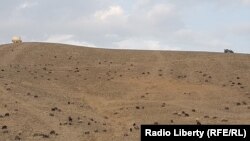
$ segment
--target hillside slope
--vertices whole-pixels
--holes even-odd
[[[112,141],[139,140],[140,132],[139,128],[141,124],[196,124],[197,117],[202,124],[250,124],[250,55],[213,53],[189,52],[147,51],[119,50],[97,49],[59,44],[39,43],[23,43],[19,45],[8,44],[0,46],[0,140],[16,140],[21,139],[26,141],[41,140],[59,140],[71,141],[86,140],[93,141],[97,140]]]

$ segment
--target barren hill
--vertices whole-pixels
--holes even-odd
[[[37,140],[76,141],[80,140],[99,141],[118,141],[139,140],[141,124],[196,124],[197,117],[202,124],[250,124],[250,55],[238,54],[209,53],[195,52],[143,51],[98,49],[58,44],[36,43],[23,43],[19,45],[8,44],[0,46],[0,140],[20,140],[30,141]]]

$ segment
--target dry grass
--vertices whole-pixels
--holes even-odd
[[[69,141],[86,140],[95,141],[108,140],[112,141],[139,140],[140,132],[140,124],[250,124],[250,55],[194,52],[176,52],[111,50],[87,48],[58,44],[32,43],[23,43],[17,46],[10,44],[0,46],[0,140],[23,140],[27,141],[40,140],[62,140]]]

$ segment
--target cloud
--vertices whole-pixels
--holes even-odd
[[[175,6],[171,4],[156,4],[156,6],[155,4],[147,14],[148,18],[150,18],[152,20],[156,20],[156,19],[158,20],[164,18],[166,18],[170,16],[174,16],[176,11],[175,10]]]
[[[159,41],[155,40],[148,40],[136,38],[131,38],[117,42],[113,43],[116,48],[123,49],[123,48],[130,49],[134,49],[151,50],[179,50],[180,48],[173,47],[169,47],[165,45],[163,47]]]
[[[170,41],[171,42],[175,44],[176,44],[176,46],[182,47],[182,50],[187,50],[206,51],[221,51],[226,48],[231,48],[233,47],[232,44],[225,40],[219,37],[219,35],[213,34],[208,32],[194,31],[191,29],[183,28],[185,29],[176,30],[178,31],[174,32],[173,36]]]
[[[250,22],[248,23],[242,23],[237,25],[231,26],[233,27],[228,27],[227,30],[229,33],[238,35],[248,37],[246,36],[250,37]]]
[[[15,0],[11,1],[3,1],[0,6],[0,27],[1,35],[0,42],[8,42],[12,35],[16,34],[25,37],[25,41],[42,41],[57,42],[71,44],[113,48],[156,49],[160,49],[164,50],[171,49],[212,51],[219,51],[223,48],[230,48],[234,50],[250,51],[249,46],[250,42],[249,37],[249,26],[250,17],[246,14],[250,12],[249,5],[249,0],[199,0],[189,0],[185,1],[181,0],[170,1],[162,0],[121,0],[117,1],[113,0],[75,0],[74,2],[65,0]]]
[[[75,40],[74,37],[74,35],[69,34],[65,34],[61,35],[61,34],[59,35],[53,35],[49,36],[46,40],[42,41],[44,42],[59,43],[68,44],[82,46],[95,47],[95,45],[87,42]]]
[[[20,9],[25,9],[33,7],[37,5],[38,5],[38,3],[33,1],[25,1],[25,2],[20,4],[17,8],[17,9],[22,10]]]
[[[107,20],[114,17],[119,17],[124,16],[124,12],[122,8],[120,6],[116,5],[114,6],[110,6],[109,9],[105,10],[97,11],[94,15],[97,19],[102,20]]]
[[[242,0],[240,1],[244,4],[250,4],[250,0]]]
[[[250,0],[214,0],[214,2],[215,2],[221,6],[225,7],[229,5],[237,6],[242,5],[249,6],[250,4]]]
[[[205,42],[200,42],[204,44],[202,45],[207,45],[209,47],[220,48],[218,49],[222,48],[220,49],[226,48],[230,48],[233,46],[231,44],[225,41],[217,39],[211,39],[213,40],[209,40]]]

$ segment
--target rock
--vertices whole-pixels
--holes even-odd
[[[3,131],[4,130],[8,128],[5,124],[4,126],[2,126]]]
[[[50,135],[55,135],[56,133],[53,129],[51,132],[50,130]]]
[[[15,140],[21,140],[21,138],[19,136],[15,136]]]
[[[34,137],[39,136],[43,137],[44,138],[49,138],[49,135],[48,135],[41,133],[37,133],[33,134]]]
[[[228,122],[228,120],[227,119],[223,119],[220,121],[224,122]]]
[[[162,103],[161,107],[165,107],[166,104],[164,103]]]
[[[53,107],[55,108],[51,108],[51,111],[56,111],[57,109],[57,107]]]
[[[209,116],[207,115],[205,115],[204,118],[209,118]]]
[[[158,125],[158,122],[154,122],[154,125]]]
[[[69,116],[68,119],[69,122],[72,122],[73,120],[71,116]]]
[[[128,136],[127,132],[126,134],[125,132],[124,136]]]
[[[201,123],[197,117],[196,119],[196,123],[197,125],[201,125]]]
[[[43,134],[42,133],[42,137],[45,138],[49,138],[49,135]]]

